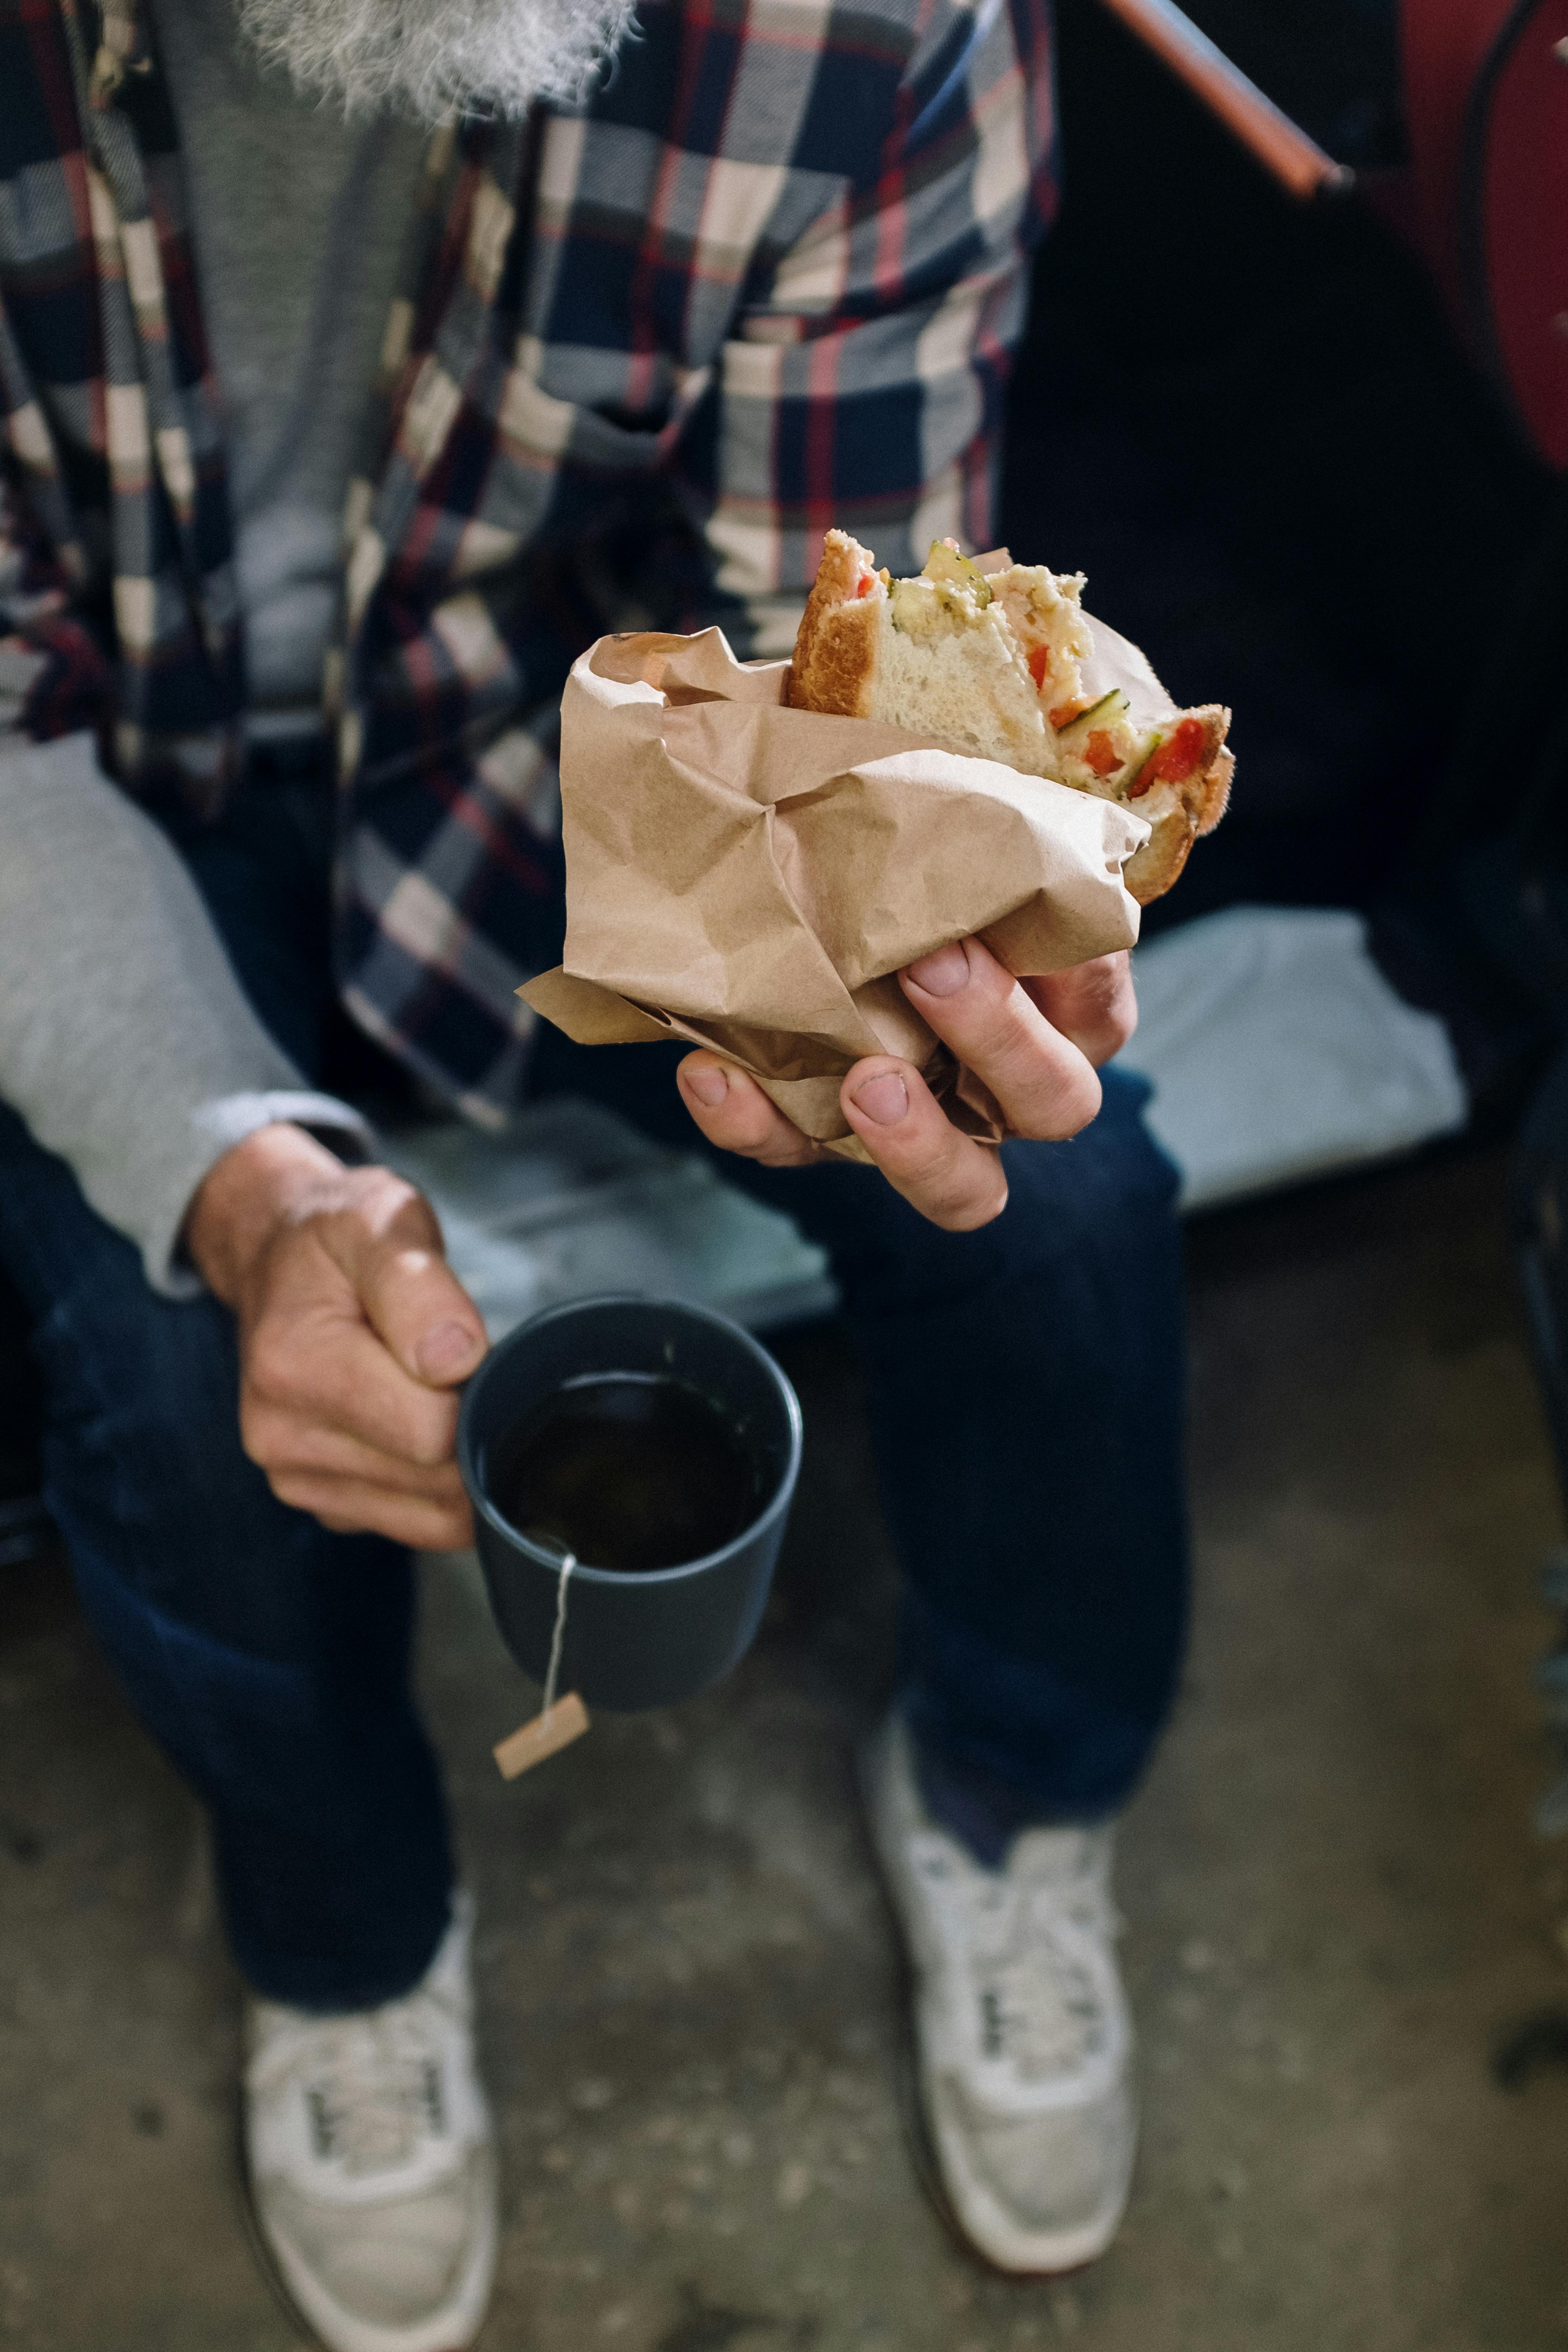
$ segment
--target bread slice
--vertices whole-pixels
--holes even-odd
[[[1231,713],[1218,705],[1178,711],[1139,651],[1081,612],[1082,575],[1055,575],[1044,567],[1014,565],[1005,552],[972,563],[951,541],[935,542],[921,576],[895,582],[858,541],[837,530],[827,532],[822,562],[797,637],[788,687],[793,707],[881,719],[962,751],[1121,802],[1149,820],[1153,831],[1124,869],[1128,887],[1142,904],[1161,895],[1177,879],[1195,836],[1211,830],[1225,811],[1235,761],[1225,746]]]

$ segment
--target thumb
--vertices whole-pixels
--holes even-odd
[[[458,1383],[473,1372],[488,1349],[488,1338],[479,1312],[446,1261],[438,1224],[427,1202],[409,1192],[390,1216],[350,1219],[345,1268],[368,1322],[404,1370],[427,1387],[443,1388]]]

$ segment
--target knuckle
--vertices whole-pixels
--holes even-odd
[[[1087,1060],[1079,1060],[1077,1065],[1057,1072],[1054,1084],[1043,1094],[1037,1090],[1016,1122],[1017,1133],[1026,1139],[1050,1141],[1065,1140],[1079,1133],[1097,1116],[1103,1097],[1097,1074]]]
[[[765,1123],[752,1118],[743,1122],[736,1120],[722,1128],[715,1128],[711,1139],[721,1148],[740,1157],[765,1160],[777,1147],[778,1139]]]
[[[922,1139],[917,1147],[901,1154],[900,1181],[926,1214],[940,1223],[961,1212],[971,1192],[974,1170],[968,1154],[980,1147],[966,1144],[950,1129],[946,1134]]]
[[[366,1202],[388,1213],[395,1214],[410,1208],[416,1209],[424,1205],[423,1197],[413,1183],[385,1166],[376,1166],[361,1171],[359,1179]]]
[[[922,1214],[946,1231],[964,1231],[991,1220],[1005,1197],[1005,1180],[997,1153],[960,1135],[940,1114],[937,1127],[923,1131],[897,1153],[897,1183]]]
[[[802,1138],[759,1090],[740,1097],[732,1091],[722,1115],[715,1115],[709,1128],[712,1140],[740,1156],[754,1159],[767,1165],[787,1164],[796,1156]]]
[[[1073,1074],[1065,1089],[1060,1113],[1063,1123],[1060,1131],[1064,1136],[1075,1135],[1094,1119],[1101,1107],[1102,1090],[1095,1070],[1086,1064],[1081,1070]]]
[[[454,1445],[456,1415],[454,1412],[434,1419],[421,1415],[408,1431],[403,1449],[405,1458],[421,1470],[440,1470],[450,1462]]]
[[[972,984],[954,1003],[951,1044],[961,1045],[966,1057],[994,1056],[1007,1052],[1022,1033],[1019,1013],[1021,992],[1013,980],[1003,971],[999,988],[988,974],[980,984]]]
[[[1005,1011],[1015,996],[1017,985],[1015,976],[994,957],[987,954],[980,960],[971,955],[969,986],[963,993],[991,1015]]]
[[[976,1027],[973,1049],[976,1058],[984,1058],[999,1073],[1006,1075],[1037,1071],[1045,1031],[1049,1025],[1040,1010],[1016,982],[1009,981],[1005,994],[994,998],[985,1006],[984,1022]]]
[[[728,1124],[740,1147],[755,1150],[775,1148],[791,1140],[791,1131],[768,1099],[759,1092],[738,1097],[731,1093],[732,1114]]]
[[[311,1511],[321,1492],[318,1484],[308,1477],[285,1470],[278,1470],[268,1474],[268,1483],[275,1496],[289,1507],[303,1511]]]
[[[356,1182],[348,1205],[339,1213],[353,1220],[373,1241],[396,1247],[440,1247],[439,1225],[429,1202],[410,1181],[387,1169],[379,1167],[356,1172]]]
[[[268,1400],[279,1400],[289,1394],[295,1374],[295,1354],[285,1325],[265,1318],[253,1330],[246,1353],[246,1381],[258,1396]]]
[[[326,1361],[317,1369],[310,1389],[310,1418],[321,1425],[357,1433],[364,1417],[363,1397],[347,1368],[336,1360]]]
[[[281,1426],[278,1417],[246,1396],[242,1396],[239,1412],[239,1433],[242,1451],[252,1463],[267,1472],[284,1458]]]
[[[1006,1204],[1008,1190],[1005,1178],[1001,1182],[988,1181],[984,1187],[966,1191],[961,1197],[956,1196],[946,1202],[942,1213],[933,1218],[944,1230],[956,1233],[975,1231],[993,1222],[1001,1214]]]

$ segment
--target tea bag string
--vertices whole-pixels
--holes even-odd
[[[569,1580],[578,1563],[575,1554],[567,1549],[562,1552],[556,1599],[555,1616],[541,1711],[542,1715],[548,1715],[554,1705],[565,1630]]]
[[[492,1749],[502,1777],[510,1780],[567,1746],[589,1728],[589,1717],[580,1696],[574,1692],[557,1702],[557,1688],[562,1662],[571,1576],[579,1564],[575,1554],[563,1546],[557,1553],[560,1560],[554,1622],[540,1712]],[[533,1538],[542,1547],[548,1538]]]

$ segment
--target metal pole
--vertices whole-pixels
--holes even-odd
[[[1103,0],[1103,4],[1165,64],[1291,194],[1302,201],[1324,193],[1344,194],[1353,184],[1353,172],[1337,162],[1265,95],[1172,0]]]

